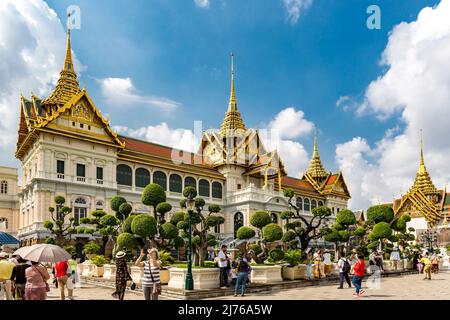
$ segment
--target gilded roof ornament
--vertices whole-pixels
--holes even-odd
[[[314,130],[314,145],[313,154],[308,168],[306,172],[307,173],[313,178],[315,179],[319,179],[327,177],[327,173],[324,168],[321,162],[318,150],[317,143],[317,138],[316,127]]]
[[[63,68],[60,72],[60,77],[55,88],[49,97],[42,101],[42,105],[49,105],[57,107],[62,106],[74,96],[80,92],[79,84],[77,78],[77,76],[74,69],[71,50],[71,41],[69,24],[67,24],[67,45],[65,59]],[[68,14],[68,19],[70,18],[70,14]],[[51,113],[52,109],[47,112]]]
[[[426,168],[424,160],[422,131],[421,129],[420,140],[420,162],[419,166],[414,183],[411,189],[414,190],[420,190],[426,195],[434,195],[438,193],[438,192],[432,181],[430,176]]]
[[[246,129],[240,114],[237,108],[237,104],[236,100],[234,78],[234,56],[231,52],[231,86],[229,106],[223,121],[221,125],[220,132],[223,137],[227,136],[232,135],[238,130],[246,131]]]

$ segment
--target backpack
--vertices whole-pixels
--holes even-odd
[[[343,260],[345,259],[341,259],[344,261],[344,264],[342,268],[343,273],[348,273],[350,271],[351,267],[351,266],[347,259]]]

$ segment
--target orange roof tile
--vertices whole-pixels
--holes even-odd
[[[316,192],[317,192],[314,188],[308,181],[295,178],[287,176],[283,176],[281,180],[282,184],[289,187],[293,187],[303,189],[310,190]]]

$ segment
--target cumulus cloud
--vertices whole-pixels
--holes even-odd
[[[66,43],[66,35],[62,24],[54,11],[42,0],[1,0],[0,5],[0,133],[0,162],[6,164],[14,164],[13,156],[15,143],[17,138],[18,115],[20,108],[20,92],[29,97],[32,91],[37,95],[43,97],[50,92],[59,76],[59,72],[63,65]],[[75,59],[74,63],[77,71],[80,71],[80,63]]]
[[[302,13],[311,7],[313,0],[283,0],[283,3],[286,11],[287,19],[290,24],[296,24],[298,21]]]
[[[403,130],[397,126],[386,131],[382,139],[371,148],[364,139],[357,138],[336,147],[336,158],[348,181],[353,197],[351,204],[357,207],[363,207],[378,201],[391,201],[393,195],[399,195],[406,192],[412,186],[419,161],[420,129],[423,129],[425,148],[425,161],[434,183],[439,188],[443,188],[450,177],[450,163],[447,158],[450,151],[450,127],[448,123],[450,111],[450,65],[449,61],[450,47],[450,0],[443,0],[436,6],[423,8],[415,21],[408,23],[403,22],[396,26],[389,35],[388,43],[382,55],[381,64],[387,71],[369,84],[365,92],[364,100],[357,109],[358,115],[374,114],[379,118],[398,117],[398,123],[402,125]]]
[[[161,122],[163,123],[153,126],[148,126],[134,129],[124,126],[115,126],[113,129],[120,134],[160,144],[178,149],[192,152],[196,152],[198,148],[201,136],[199,137],[194,134],[194,131],[187,129],[182,129],[178,128],[176,129],[170,128],[166,122]]]
[[[199,7],[204,9],[209,8],[210,2],[209,0],[194,0],[195,5]]]
[[[287,107],[289,108],[284,109],[275,116],[274,120],[270,122],[269,127],[272,130],[276,130],[279,134],[280,138],[297,138],[305,135],[311,132],[314,126],[312,122],[309,121],[304,118],[304,112],[300,110],[296,110],[292,107]]]
[[[109,78],[96,79],[100,85],[101,91],[109,106],[131,107],[146,106],[155,107],[166,112],[169,112],[181,105],[180,103],[165,97],[161,97],[149,95],[143,95],[139,94],[133,83],[131,78],[119,78],[107,77]]]

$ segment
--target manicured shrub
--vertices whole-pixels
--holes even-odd
[[[244,240],[252,238],[255,236],[255,230],[249,227],[243,226],[237,230],[237,238],[241,240]]]
[[[356,218],[353,212],[347,209],[346,209],[339,211],[336,216],[336,222],[344,226],[348,226],[356,224]]]
[[[53,222],[49,221],[45,221],[43,225],[44,227],[45,228],[51,230],[52,230],[54,226]]]
[[[207,241],[206,241],[208,246],[215,246],[217,243],[216,236],[212,234],[208,234],[207,237]]]
[[[296,233],[292,230],[287,230],[283,235],[282,240],[285,244],[286,243],[290,242],[296,239]]]
[[[120,251],[126,251],[135,249],[137,246],[137,242],[135,238],[132,234],[124,232],[120,233],[117,239],[117,250]]]
[[[215,204],[212,204],[208,206],[208,210],[213,213],[217,213],[221,211],[221,209],[219,205]]]
[[[377,240],[386,239],[391,236],[392,232],[392,230],[388,222],[379,222],[373,227],[372,231],[369,235],[369,239],[372,240]]]
[[[251,225],[259,229],[261,229],[265,226],[271,223],[272,223],[272,219],[267,211],[256,211],[251,215],[250,222]]]
[[[350,235],[349,231],[345,230],[339,230],[339,232],[338,230],[339,236],[341,240],[341,242],[345,242],[349,241]]]
[[[54,201],[57,205],[61,205],[65,203],[65,198],[62,196],[55,196]]]
[[[136,216],[137,215],[131,215],[127,217],[122,224],[122,231],[128,233],[133,233],[131,227],[132,222]]]
[[[126,199],[122,197],[118,196],[114,196],[110,201],[110,205],[111,209],[115,212],[119,212],[120,205],[123,205],[121,204],[126,203]]]
[[[178,222],[183,221],[184,221],[184,212],[175,212],[172,216],[170,220],[170,224],[171,223],[176,226],[177,226]]]
[[[83,252],[85,254],[95,254],[99,252],[101,248],[96,242],[92,241],[91,241],[84,245]]]
[[[184,239],[180,236],[178,236],[173,239],[172,239],[170,243],[176,248],[180,248],[184,246],[185,244]]]
[[[160,202],[156,207],[156,211],[159,213],[164,214],[172,210],[172,205],[166,202]]]
[[[160,185],[153,183],[151,183],[146,186],[143,191],[141,197],[142,203],[146,205],[153,206],[157,206],[159,203],[166,202],[166,195],[164,190]]]
[[[376,205],[368,208],[367,213],[367,220],[372,222],[376,224],[380,222],[387,222],[387,223],[391,222],[394,217],[394,214],[391,206],[383,205]]]
[[[331,232],[327,233],[324,237],[324,240],[330,242],[336,243],[341,241],[340,235],[338,230],[333,228],[332,230],[331,228]]]
[[[360,237],[364,237],[365,233],[366,235],[366,230],[361,226],[357,227],[353,232],[356,236]]]
[[[119,207],[119,213],[121,214],[122,218],[126,218],[130,214],[132,210],[132,206],[128,203],[124,202],[126,203],[122,203]]]
[[[302,253],[300,249],[290,249],[286,251],[284,255],[284,259],[289,265],[290,266],[295,266],[299,264],[302,260]]]
[[[131,223],[131,228],[132,232],[142,238],[152,237],[157,234],[157,223],[155,218],[151,216],[144,214],[135,217]]]
[[[109,263],[109,260],[106,259],[105,256],[101,255],[95,255],[95,256],[91,258],[91,262],[98,267],[102,267],[106,264]]]
[[[367,246],[368,249],[370,250],[377,249],[379,245],[379,241],[372,241],[374,242],[370,242]]]
[[[331,216],[332,214],[331,209],[328,207],[324,206],[321,206],[317,207],[312,210],[312,214],[315,216],[325,216],[323,217]]]
[[[174,239],[178,234],[178,230],[176,226],[169,222],[164,222],[160,227],[160,235],[162,239]]]
[[[262,232],[263,236],[266,241],[271,242],[279,240],[281,240],[283,233],[282,229],[278,224],[272,223],[270,223],[263,227]]]
[[[80,222],[83,224],[89,224],[91,223],[91,219],[87,217],[84,217],[80,219]]]
[[[186,198],[192,198],[192,199],[196,197],[197,195],[197,193],[196,188],[195,188],[191,186],[187,186],[189,187],[185,187],[183,191],[183,196]]]
[[[284,251],[279,248],[276,248],[269,251],[269,257],[274,261],[278,261],[283,260],[284,256],[285,256]]]
[[[106,214],[100,218],[100,223],[104,226],[115,226],[119,224],[119,223],[118,219],[114,216],[109,214]]]
[[[249,250],[253,251],[256,255],[260,254],[262,252],[262,248],[259,245],[255,244],[251,244],[248,246]]]

